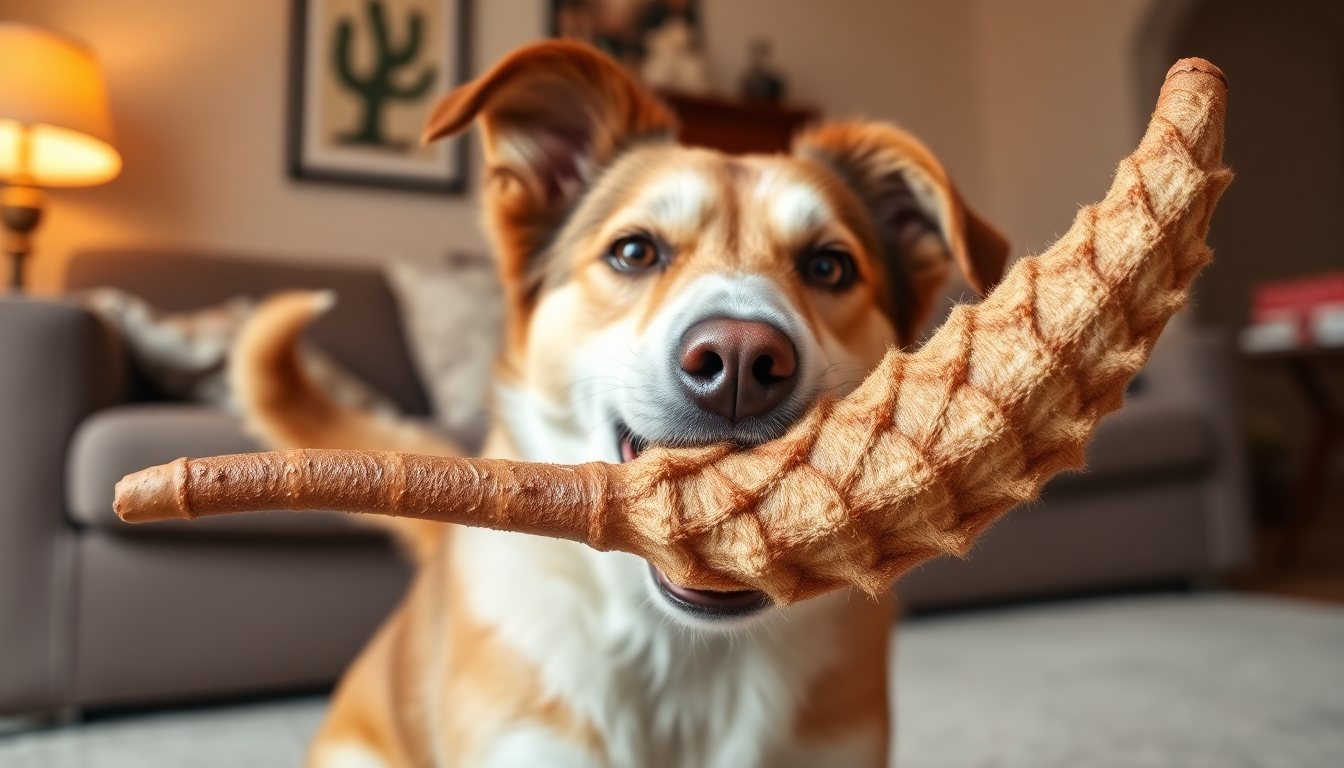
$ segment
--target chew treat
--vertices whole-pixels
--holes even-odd
[[[409,516],[560,537],[643,556],[679,584],[702,589],[760,589],[784,605],[848,584],[878,594],[911,566],[942,553],[964,555],[977,535],[1007,510],[1036,496],[1045,481],[1062,469],[1083,467],[1085,446],[1101,416],[1121,406],[1125,385],[1144,363],[1167,319],[1184,304],[1190,280],[1211,258],[1204,241],[1216,201],[1232,177],[1221,165],[1226,88],[1221,71],[1203,60],[1186,58],[1170,69],[1154,116],[1137,151],[1121,163],[1105,201],[1081,210],[1070,230],[1042,255],[1021,260],[981,304],[959,307],[926,345],[913,354],[892,350],[860,386],[843,400],[824,399],[780,439],[744,451],[725,446],[650,449],[629,464],[564,467],[489,460],[310,450],[180,461],[130,476],[117,486],[117,512],[132,521],[267,509],[330,509]]]

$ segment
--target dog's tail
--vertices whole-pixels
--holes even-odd
[[[247,431],[271,449],[320,448],[396,451],[430,455],[461,456],[461,448],[413,422],[370,413],[336,402],[306,374],[300,342],[303,331],[316,318],[336,303],[332,292],[286,292],[264,300],[240,330],[230,353],[229,379]],[[356,519],[389,531],[415,563],[423,563],[440,546],[445,528],[442,523],[361,514]]]

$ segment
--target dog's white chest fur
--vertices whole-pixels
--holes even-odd
[[[453,561],[471,575],[466,586],[469,611],[538,668],[548,695],[555,696],[596,729],[607,755],[584,756],[581,750],[538,732],[518,733],[498,743],[492,764],[553,764],[558,756],[569,752],[575,765],[602,765],[653,768],[734,768],[770,764],[770,757],[787,748],[799,703],[817,672],[833,660],[837,645],[827,615],[843,594],[808,602],[736,633],[706,632],[676,626],[645,602],[657,598],[648,591],[644,561],[626,554],[594,552],[577,544],[471,528],[454,537]]]

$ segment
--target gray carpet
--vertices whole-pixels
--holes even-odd
[[[1188,768],[1250,766],[1297,768],[1344,766],[1344,610],[1312,604],[1233,595],[1196,595],[1080,602],[907,622],[897,637],[897,763],[901,768],[984,767],[1006,768],[1149,767]]]
[[[1344,610],[1311,604],[1232,595],[1204,594],[1086,601],[907,620],[896,637],[899,768],[1080,768],[1188,768],[1248,766],[1315,768],[1344,765]],[[321,719],[323,701],[308,700],[137,717],[0,738],[0,765],[10,768],[287,768],[300,765],[304,744]]]
[[[300,768],[308,741],[317,728],[325,710],[325,699],[305,699],[257,705],[140,716],[0,738],[0,765],[4,768]]]

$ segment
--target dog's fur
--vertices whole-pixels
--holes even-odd
[[[892,344],[907,345],[955,261],[978,291],[999,279],[1007,250],[1002,238],[964,207],[941,166],[921,144],[892,126],[857,123],[823,127],[802,136],[793,155],[733,157],[671,143],[672,117],[611,61],[580,45],[547,41],[521,50],[441,102],[426,133],[429,140],[481,124],[486,153],[485,203],[508,303],[507,332],[497,368],[496,424],[484,450],[487,456],[545,462],[620,461],[638,443],[761,442],[781,433],[822,392],[844,394]],[[421,566],[408,596],[345,675],[311,754],[311,765],[327,768],[378,766],[879,766],[888,760],[887,660],[892,605],[847,592],[712,621],[670,598],[641,559],[621,553],[599,553],[573,542],[393,520]],[[409,428],[335,406],[308,383],[293,358],[294,342],[324,299],[291,294],[259,311],[235,349],[234,380],[253,427],[275,446],[335,447],[452,453],[452,447]],[[699,408],[677,384],[677,347],[688,328],[702,320],[724,317],[766,323],[785,332],[797,353],[797,385],[777,408],[733,423]],[[612,255],[613,244],[631,236],[657,251],[651,266],[632,271]],[[847,259],[853,281],[826,288],[808,280],[814,259]]]

